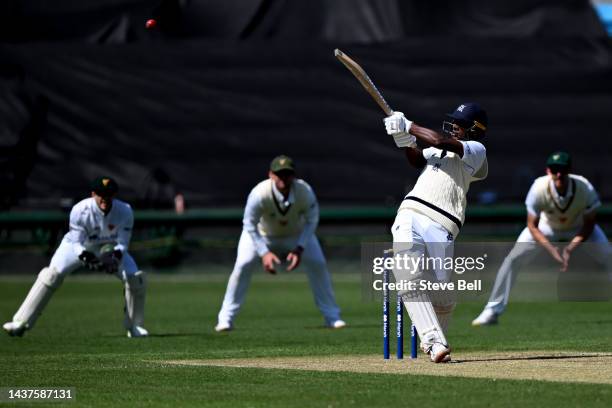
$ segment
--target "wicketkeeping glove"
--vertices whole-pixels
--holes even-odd
[[[118,250],[114,250],[112,251],[102,252],[100,255],[101,269],[105,271],[105,272],[109,274],[113,274],[117,272],[121,263],[122,256],[122,252]]]
[[[416,146],[416,137],[409,133],[412,122],[406,119],[403,113],[397,111],[383,120],[384,122],[387,133],[393,137],[397,147],[412,147]]]
[[[79,259],[88,269],[93,270],[99,270],[101,266],[101,262],[100,261],[93,253],[86,250],[83,250],[79,256],[78,257]]]

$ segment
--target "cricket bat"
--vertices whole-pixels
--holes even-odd
[[[377,103],[387,116],[393,115],[393,111],[373,82],[360,65],[339,49],[335,49],[334,54],[337,59],[354,75],[364,88]]]

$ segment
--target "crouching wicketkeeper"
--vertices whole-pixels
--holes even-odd
[[[82,265],[94,270],[102,270],[121,279],[125,287],[125,319],[124,323],[128,337],[141,337],[149,335],[143,326],[146,283],[144,272],[139,270],[134,260],[127,251],[133,227],[133,213],[130,205],[114,198],[118,190],[117,182],[108,177],[100,177],[93,181],[91,197],[80,201],[71,209],[69,231],[54,254],[48,267],[43,268],[22,304],[13,317],[12,321],[5,323],[2,328],[12,336],[22,336],[25,331],[31,329],[55,291],[62,283],[66,276]]]

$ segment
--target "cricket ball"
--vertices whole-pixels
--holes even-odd
[[[153,19],[148,19],[145,24],[146,29],[150,30],[155,28],[157,25],[157,20]]]

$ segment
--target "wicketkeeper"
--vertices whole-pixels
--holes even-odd
[[[26,330],[31,329],[56,290],[60,287],[65,277],[81,266],[115,275],[123,282],[125,289],[125,314],[124,323],[128,337],[145,337],[149,333],[143,328],[146,284],[145,273],[139,269],[128,251],[133,225],[133,213],[129,204],[114,198],[118,190],[118,184],[110,177],[99,177],[92,182],[91,197],[81,201],[73,207],[70,214],[69,229],[52,258],[49,266],[42,269],[24,301],[13,317],[13,320],[4,324],[3,328],[10,336],[22,336]]]

